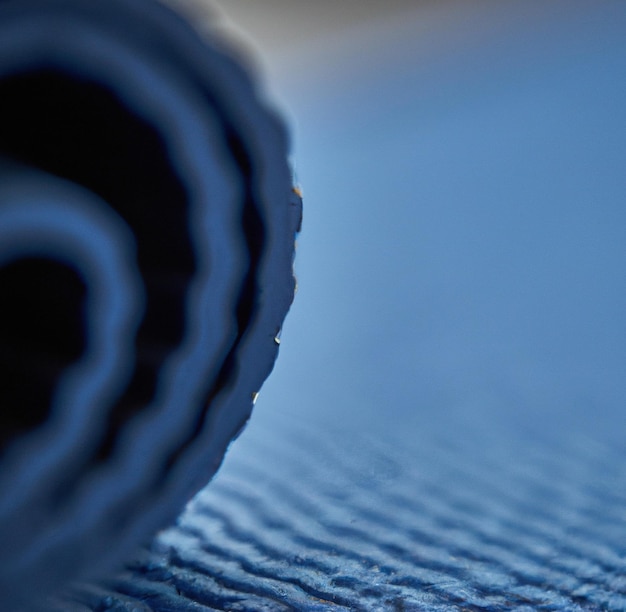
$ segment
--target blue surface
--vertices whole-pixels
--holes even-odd
[[[286,81],[284,93],[295,117],[297,171],[305,190],[305,222],[297,262],[300,290],[285,329],[279,362],[258,403],[249,428],[233,446],[220,473],[179,522],[107,589],[82,589],[75,609],[150,610],[626,610],[626,316],[626,206],[626,5],[604,1],[562,18],[514,29],[514,17],[499,35],[431,64],[411,62],[411,37],[390,41],[384,69],[326,82]]]
[[[626,475],[623,450],[575,439],[560,447],[523,443],[471,430],[466,437],[415,433],[410,446],[332,427],[315,430],[291,419],[281,422],[256,423],[245,436],[246,453],[233,453],[214,482],[196,500],[176,527],[162,534],[158,543],[106,589],[84,589],[79,596],[91,609],[116,611],[289,610],[494,610],[626,610],[626,544],[623,537]]]

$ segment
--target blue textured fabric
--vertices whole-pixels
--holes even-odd
[[[215,610],[395,610],[412,611],[447,610],[626,610],[626,466],[624,449],[593,443],[582,435],[558,446],[474,432],[418,433],[410,445],[332,426],[311,430],[289,419],[257,418],[213,483],[193,502],[176,527],[164,532],[145,555],[105,589],[82,589],[77,598],[94,610],[161,612]]]

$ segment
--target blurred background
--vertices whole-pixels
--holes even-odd
[[[263,389],[247,430],[229,451],[221,472],[198,501],[212,521],[205,536],[233,562],[220,572],[257,586],[246,591],[302,609],[327,609],[330,604],[355,609],[626,609],[626,316],[626,4],[621,2],[365,1],[227,0],[195,4],[199,20],[207,6],[219,17],[221,27],[234,30],[262,75],[269,97],[286,115],[293,135],[293,167],[304,194],[305,215],[296,264],[300,289],[282,335],[281,353],[274,372]]]
[[[285,328],[281,359],[261,398],[257,414],[282,409],[287,413],[353,415],[422,430],[433,418],[447,426],[480,418],[507,428],[513,436],[523,427],[536,435],[567,435],[567,430],[622,439],[626,422],[626,330],[625,305],[626,222],[624,157],[626,152],[626,10],[620,2],[364,2],[353,0],[330,2],[227,0],[213,3],[222,23],[237,30],[264,74],[273,100],[287,115],[293,135],[293,164],[305,196],[305,221],[296,266],[301,288]]]

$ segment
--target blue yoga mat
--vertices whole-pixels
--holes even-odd
[[[626,609],[626,197],[626,6],[616,1],[538,3],[445,3],[416,7],[397,18],[338,28],[299,47],[280,46],[282,18],[266,4],[276,46],[257,46],[275,97],[291,124],[295,175],[304,192],[304,218],[295,267],[299,290],[280,339],[280,359],[260,394],[247,427],[230,447],[214,480],[193,499],[176,522],[132,555],[120,570],[99,583],[78,583],[48,601],[53,612],[355,611],[622,611]]]
[[[626,10],[618,3],[555,5],[549,14],[536,4],[522,3],[497,11],[494,6],[458,13],[416,12],[414,18],[342,33],[289,62],[279,52],[266,56],[274,85],[292,116],[296,167],[305,195],[305,216],[296,265],[300,289],[283,334],[280,360],[261,395],[248,429],[232,447],[217,477],[143,559],[110,585],[113,605],[144,605],[153,610],[512,610],[626,610],[626,320],[625,316],[626,224],[624,164],[626,157]]]

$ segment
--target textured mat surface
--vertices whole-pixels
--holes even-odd
[[[234,451],[216,480],[193,502],[176,527],[165,532],[146,554],[103,590],[83,590],[77,598],[87,606],[75,610],[152,610],[156,612],[215,610],[626,610],[626,466],[624,449],[593,444],[582,436],[558,447],[490,437],[479,440],[447,435],[420,435],[409,445],[382,443],[364,434],[349,435],[339,430],[304,430],[298,425],[260,421],[245,434],[245,452]]]

